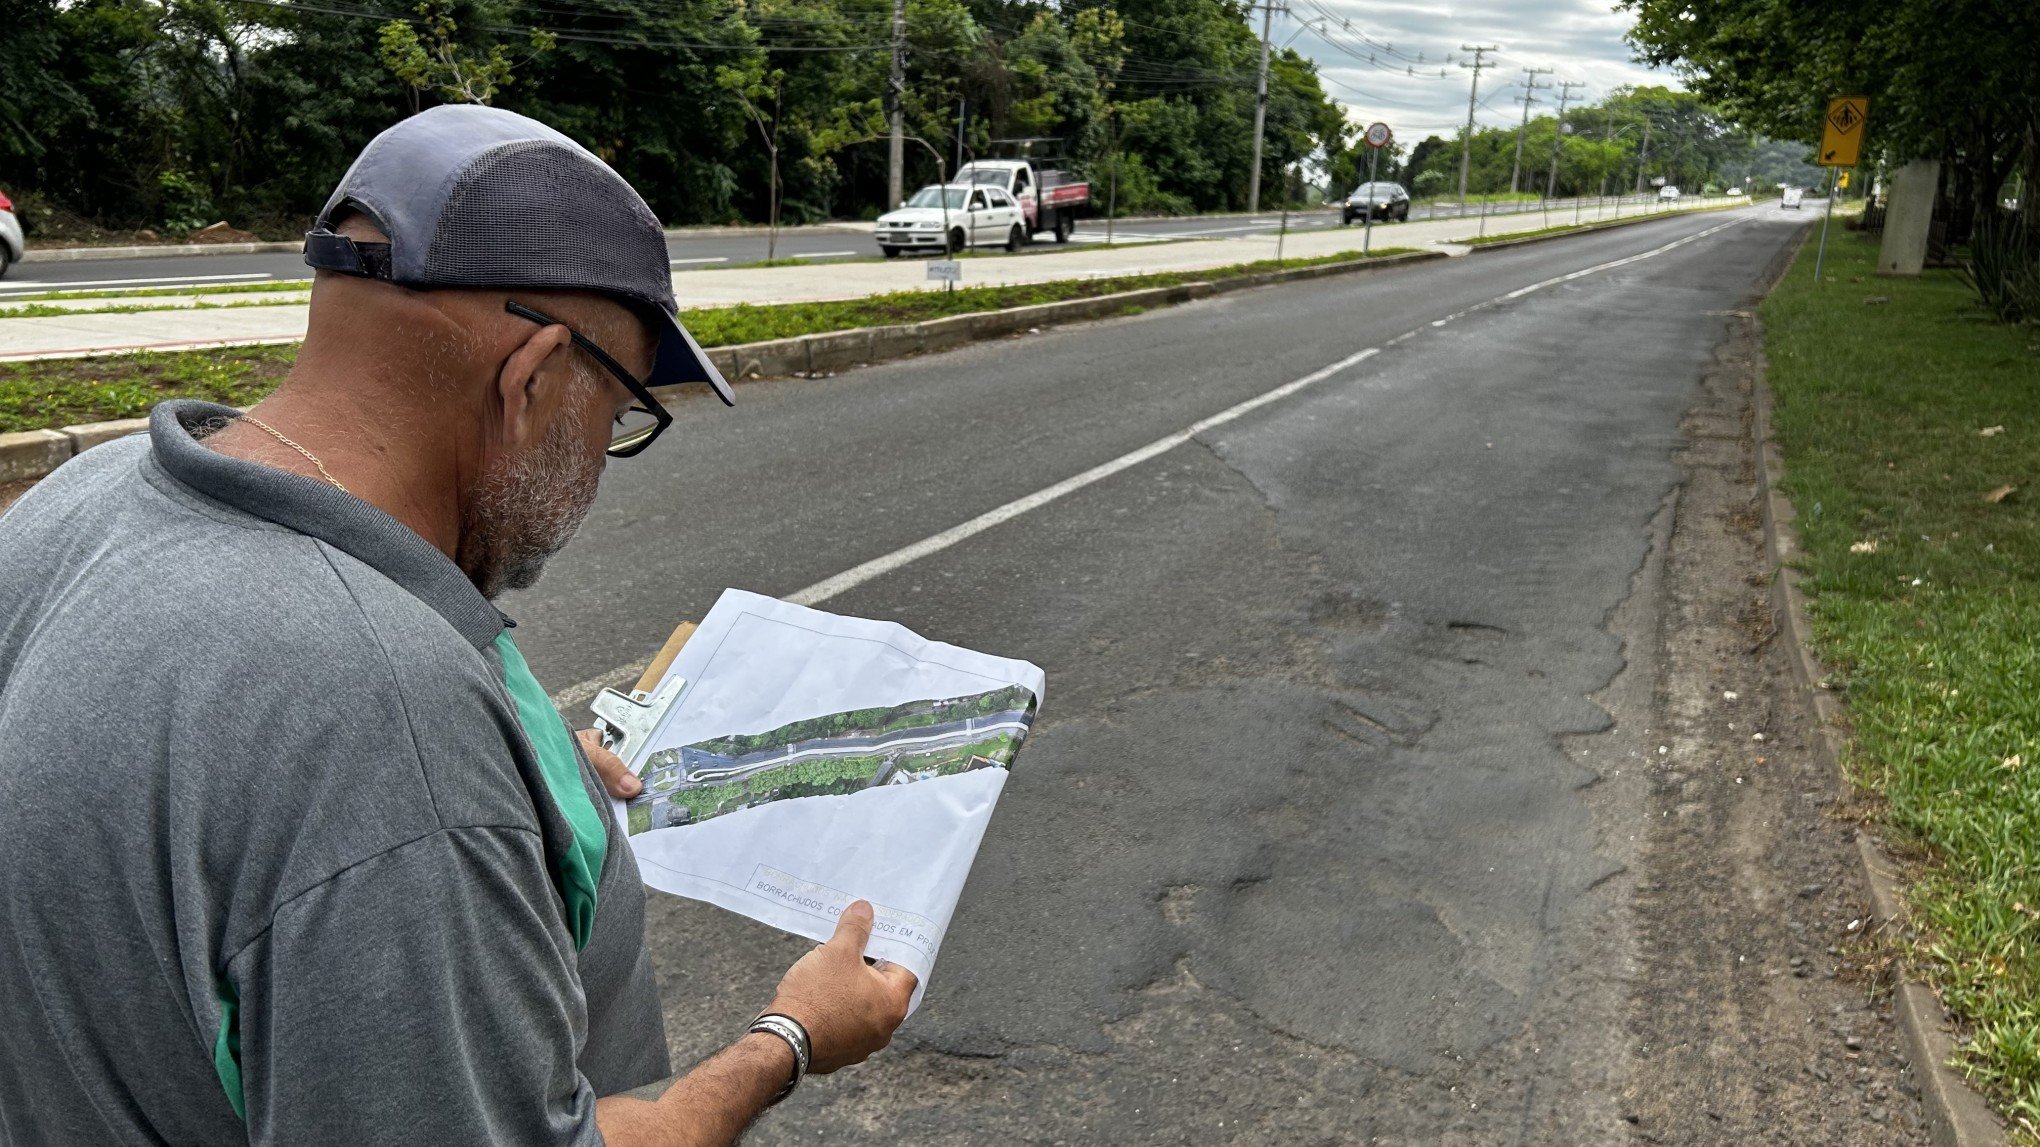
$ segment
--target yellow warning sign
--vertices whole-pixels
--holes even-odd
[[[1867,98],[1859,96],[1846,96],[1831,100],[1823,124],[1823,134],[1817,162],[1821,166],[1852,167],[1858,164],[1867,118]]]

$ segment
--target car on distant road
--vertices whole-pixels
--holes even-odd
[[[20,261],[25,253],[25,242],[23,232],[11,201],[4,192],[0,192],[0,276],[4,276],[11,264]]]
[[[924,186],[896,210],[878,217],[874,235],[884,257],[892,258],[904,253],[954,253],[973,246],[1001,245],[1015,252],[1027,239],[1023,210],[1008,192],[998,187],[951,184]]]
[[[1410,198],[1408,192],[1399,184],[1391,182],[1371,182],[1360,185],[1342,204],[1342,224],[1352,224],[1356,218],[1362,220],[1375,219],[1407,221],[1410,211]]]
[[[1787,187],[1782,190],[1781,201],[1781,208],[1798,209],[1802,207],[1805,192],[1803,188],[1795,187]]]
[[[1658,195],[1659,200],[1666,200],[1675,201],[1681,198],[1682,192],[1676,185],[1667,184],[1660,188]]]
[[[1744,194],[1743,188],[1739,186],[1729,188],[1726,194],[1732,196],[1739,196]]]

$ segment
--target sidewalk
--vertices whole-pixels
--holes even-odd
[[[308,306],[293,304],[0,319],[0,362],[137,351],[193,349],[217,345],[287,342],[303,338]],[[1266,236],[1141,243],[1122,247],[1088,244],[1046,254],[978,257],[963,260],[963,282],[973,285],[1004,285],[1190,271],[1277,258],[1278,238]],[[827,301],[938,287],[928,282],[924,260],[899,260],[687,272],[674,275],[676,295],[682,310],[737,305]],[[1372,248],[1432,248],[1463,255],[1461,242],[1480,230],[1477,218],[1376,225]],[[1283,257],[1304,258],[1361,250],[1364,228],[1352,227],[1290,234],[1278,247]],[[1487,235],[1543,229],[1546,219],[1541,211],[1488,218]],[[1581,213],[1582,222],[1655,212],[1655,205],[1631,205]],[[136,303],[191,306],[197,296],[133,299]],[[1552,211],[1551,226],[1573,223],[1571,210]]]

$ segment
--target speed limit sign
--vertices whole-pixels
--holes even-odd
[[[1375,122],[1366,129],[1364,140],[1368,146],[1378,149],[1387,146],[1393,138],[1391,130],[1387,124],[1380,122]]]

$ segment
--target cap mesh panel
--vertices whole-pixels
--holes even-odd
[[[426,262],[433,284],[592,290],[635,297],[674,310],[667,248],[657,219],[619,175],[583,153],[549,140],[510,142],[478,155],[459,175],[439,220]]]

